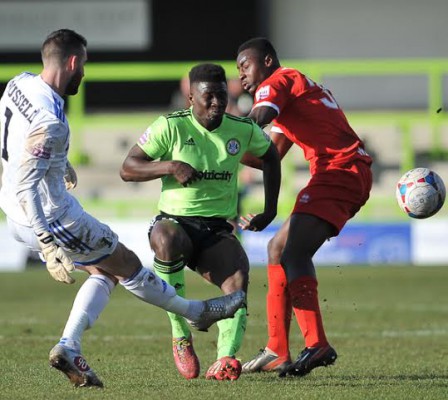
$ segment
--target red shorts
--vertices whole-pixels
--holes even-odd
[[[369,165],[360,161],[353,164],[350,169],[331,169],[323,172],[319,172],[313,175],[307,186],[299,192],[292,213],[304,213],[314,215],[332,224],[337,229],[336,236],[349,219],[353,217],[366,202],[368,199],[372,184],[372,173]]]

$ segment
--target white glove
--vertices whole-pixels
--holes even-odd
[[[65,186],[67,190],[70,190],[75,188],[77,184],[77,176],[76,172],[68,160],[67,161],[66,169],[65,171],[64,178]]]
[[[76,270],[72,260],[66,255],[63,249],[56,244],[53,235],[47,231],[38,235],[39,242],[43,256],[46,262],[47,269],[51,276],[57,281],[71,284],[76,281],[68,274]]]

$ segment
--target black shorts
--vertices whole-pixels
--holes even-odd
[[[199,266],[201,271],[210,270],[214,267],[233,270],[244,264],[248,263],[247,257],[238,238],[232,233],[233,229],[232,225],[222,218],[210,217],[196,217],[174,216],[162,212],[151,221],[148,233],[149,238],[153,227],[158,221],[165,219],[169,219],[174,221],[182,227],[190,239],[193,245],[193,253],[190,259],[186,260],[188,267],[194,270]]]

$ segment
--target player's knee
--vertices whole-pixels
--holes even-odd
[[[151,247],[155,253],[157,255],[161,258],[166,260],[178,257],[182,251],[182,243],[184,242],[181,231],[171,224],[165,224],[161,221],[155,225],[151,233],[150,239],[150,243]]]
[[[278,239],[277,241],[275,236],[274,238],[270,239],[267,246],[268,252],[269,263],[272,264],[276,264],[280,263],[280,259],[282,254],[283,248],[283,244]]]
[[[311,253],[302,248],[294,248],[294,249],[286,247],[282,253],[280,258],[280,262],[283,267],[290,268],[300,268],[304,265],[308,265],[312,258]]]
[[[285,249],[282,255],[281,260],[281,264],[285,271],[287,277],[288,283],[302,276],[315,276],[315,270],[314,265],[312,260],[312,256],[309,252],[297,250],[297,251]]]

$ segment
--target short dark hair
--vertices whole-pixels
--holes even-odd
[[[204,64],[199,64],[195,66],[191,69],[189,73],[189,77],[190,83],[197,82],[227,82],[226,79],[225,71],[222,66],[216,64],[206,63],[202,63]]]
[[[271,55],[274,59],[278,59],[276,51],[274,47],[271,42],[267,39],[263,37],[256,37],[245,42],[239,46],[238,50],[238,54],[245,50],[249,49],[253,49],[263,58],[268,55]]]
[[[42,61],[55,58],[60,64],[66,61],[70,55],[75,54],[80,55],[85,47],[87,47],[87,41],[83,36],[72,30],[68,29],[59,29],[49,34],[42,45],[41,51]]]

